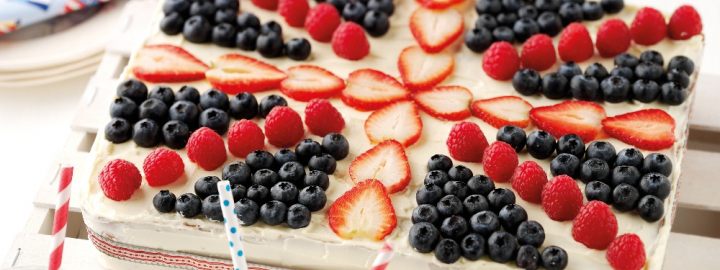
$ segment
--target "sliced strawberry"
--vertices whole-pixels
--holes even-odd
[[[214,61],[214,67],[206,72],[206,77],[212,86],[229,94],[236,94],[242,92],[255,92],[279,88],[280,84],[287,76],[284,72],[269,64],[249,57],[238,54],[224,54]]]
[[[460,86],[439,86],[432,89],[418,92],[414,94],[414,98],[418,106],[424,111],[434,117],[439,119],[453,121],[463,120],[471,115],[469,107],[473,97],[472,93],[467,88]]]
[[[466,0],[416,0],[419,4],[427,8],[432,9],[445,9],[454,5],[459,4],[465,1]]]
[[[473,115],[481,119],[495,128],[499,128],[506,125],[514,125],[525,129],[530,124],[529,113],[532,108],[533,108],[531,104],[519,97],[515,96],[501,96],[493,98],[474,101],[471,106]]]
[[[308,101],[317,98],[321,98],[326,99],[339,94],[345,88],[345,84],[344,80],[338,77],[329,71],[317,66],[311,65],[301,65],[292,67],[287,70],[288,77],[281,82],[280,87],[282,93],[293,99],[300,101]]]
[[[369,179],[364,181],[360,182],[333,202],[328,211],[327,216],[330,228],[340,237],[344,239],[353,239],[358,238],[379,241],[383,239],[393,231],[397,224],[397,220],[393,206],[391,201],[381,182],[373,179]]]
[[[423,125],[416,107],[412,101],[402,101],[390,105],[374,112],[368,116],[364,126],[366,134],[371,142],[376,143],[390,139],[398,141],[406,147],[411,145],[418,141],[421,135]]]
[[[441,53],[431,54],[427,53],[417,46],[411,46],[404,49],[401,53],[398,60],[398,68],[402,79],[406,87],[414,91],[428,89],[433,87],[446,79],[454,70],[454,58],[452,54],[448,53]]]
[[[530,112],[530,117],[535,125],[556,137],[560,137],[567,134],[577,134],[586,142],[594,140],[602,129],[601,122],[606,116],[604,109],[599,105],[593,102],[585,101],[567,101],[554,105],[534,108]]]
[[[147,45],[138,51],[132,69],[134,76],[141,80],[154,83],[186,82],[200,80],[205,78],[205,71],[208,70],[208,66],[184,49],[173,45],[163,44],[158,45]]]
[[[346,87],[343,91],[341,97],[344,103],[358,110],[365,111],[376,110],[394,102],[408,99],[409,95],[409,91],[400,83],[392,77],[382,72],[372,69],[360,69],[349,74]]]
[[[412,13],[410,20],[410,30],[420,46],[426,51],[431,53],[438,52],[447,47],[459,38],[463,31],[463,18],[459,11],[450,8],[441,10],[429,9],[420,7]]]
[[[400,143],[394,140],[387,140],[368,150],[354,159],[350,164],[349,173],[353,182],[357,183],[369,179],[377,179],[384,185],[390,194],[402,191],[406,188],[411,179],[411,173],[409,163],[403,147]]]
[[[602,122],[603,130],[612,137],[624,142],[643,149],[650,150],[659,150],[671,147],[675,141],[674,133],[675,125],[675,121],[669,114],[662,110],[656,109],[645,109],[637,111],[606,118]]]

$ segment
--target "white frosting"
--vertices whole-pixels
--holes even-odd
[[[129,201],[117,202],[106,198],[97,183],[97,175],[104,165],[111,160],[119,158],[133,162],[138,168],[142,168],[143,159],[152,150],[138,147],[132,142],[113,144],[105,140],[101,134],[97,140],[92,151],[94,157],[83,194],[82,205],[85,221],[90,229],[116,241],[139,246],[220,257],[229,257],[222,223],[211,222],[203,218],[186,219],[174,213],[161,215],[152,206],[152,198],[160,189],[168,189],[177,195],[192,191],[196,179],[208,175],[220,176],[222,167],[214,171],[205,171],[189,161],[184,150],[179,151],[185,163],[185,175],[177,183],[159,188],[150,187],[144,182]],[[304,229],[290,229],[284,226],[268,226],[260,223],[241,229],[247,242],[247,254],[252,261],[287,267],[315,269],[367,269],[382,243],[360,240],[344,240],[335,235],[328,226],[324,213],[331,203],[353,185],[348,174],[348,166],[353,159],[371,147],[362,126],[369,113],[355,111],[336,98],[330,101],[341,111],[347,126],[342,132],[350,142],[350,155],[339,163],[327,192],[328,203],[325,209],[312,215],[312,223]],[[372,53],[361,61],[354,62],[337,58],[332,51],[329,43],[319,43],[311,40],[313,51],[310,59],[305,62],[296,62],[286,58],[264,59],[255,52],[247,52],[210,45],[193,44],[183,40],[181,36],[167,36],[157,31],[157,25],[151,26],[153,32],[145,44],[168,43],[181,46],[207,63],[225,53],[242,53],[271,63],[282,69],[301,64],[314,64],[330,70],[339,76],[345,77],[353,70],[369,67],[377,69],[399,78],[396,63],[401,49],[416,44],[408,28],[408,18],[417,5],[413,0],[396,0],[396,12],[391,18],[392,29],[382,38],[370,38]],[[441,267],[460,268],[506,269],[514,266],[514,262],[506,265],[490,261],[487,257],[475,262],[462,259],[451,265],[445,265],[436,260],[432,253],[422,254],[412,250],[407,241],[411,213],[415,205],[415,192],[422,183],[426,170],[425,165],[430,156],[435,153],[448,154],[445,141],[454,122],[441,121],[421,112],[424,127],[420,141],[406,149],[412,171],[412,180],[407,189],[391,196],[398,219],[398,227],[385,239],[392,243],[397,255],[390,265],[391,269],[437,269]],[[602,104],[609,116],[647,108],[665,109],[676,121],[676,142],[674,146],[661,152],[669,156],[673,162],[673,193],[666,201],[666,216],[660,222],[646,223],[635,214],[616,212],[620,233],[637,233],[645,243],[649,269],[660,269],[667,244],[674,207],[681,160],[687,137],[688,116],[691,97],[682,106],[668,106],[657,103],[646,104],[638,103]],[[604,252],[590,249],[572,240],[570,222],[551,221],[538,205],[529,203],[517,197],[518,203],[526,209],[530,220],[537,220],[545,227],[546,239],[543,246],[554,245],[562,247],[569,253],[569,269],[609,269]],[[470,89],[476,99],[507,95],[517,95],[509,82],[500,82],[490,79],[481,69],[482,55],[470,52],[460,41],[449,50],[457,51],[455,73],[443,85],[461,85]],[[667,61],[675,55],[685,55],[692,59],[698,68],[703,48],[703,38],[698,36],[686,41],[672,41],[667,39],[651,48],[661,52]],[[242,1],[242,9],[257,14],[263,23],[272,19],[282,24],[285,38],[308,37],[304,29],[288,27],[278,14],[256,8],[248,1]],[[490,142],[494,141],[496,129],[474,117],[466,119],[479,125]],[[537,96],[524,98],[534,106],[552,105],[560,102]],[[473,26],[476,16],[470,2],[465,12],[466,29]],[[583,70],[587,65],[599,61],[611,70],[613,60],[596,57],[581,64]],[[627,6],[618,17],[629,23],[637,9]],[[457,162],[467,166],[477,174],[483,173],[482,164]],[[304,110],[305,104],[288,98],[289,106],[299,112]],[[618,151],[630,146],[615,139],[605,139],[613,144]],[[211,88],[206,81],[190,83],[201,91]],[[279,90],[255,93],[258,100],[270,94],[279,94]],[[648,47],[633,45],[629,51],[637,55]],[[545,170],[549,173],[549,160],[536,160]],[[587,23],[590,32],[594,34],[600,22]],[[533,159],[524,151],[520,156],[520,162]],[[226,164],[239,159],[229,154]],[[509,183],[495,183],[499,187],[510,188]],[[273,152],[278,149],[266,143],[267,150]],[[306,136],[319,141],[319,137],[306,133]],[[170,84],[175,90],[182,84]],[[579,187],[584,190],[584,184],[578,182]]]

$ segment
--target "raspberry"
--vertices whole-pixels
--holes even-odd
[[[494,42],[484,54],[482,66],[485,73],[493,79],[503,81],[511,79],[515,72],[519,69],[520,63],[520,59],[514,47],[509,43],[504,41],[502,42]]]
[[[541,196],[543,188],[548,181],[546,172],[534,161],[525,161],[516,168],[512,177],[511,180],[512,187],[520,197],[526,201],[539,204],[541,201]]]
[[[543,71],[548,69],[554,65],[556,61],[556,54],[553,42],[550,36],[543,34],[536,34],[529,38],[523,45],[521,55],[522,66],[525,68],[529,68],[538,71]]]
[[[300,115],[290,108],[285,106],[279,106],[274,108],[273,108],[267,116],[265,122],[264,127],[269,143],[278,147],[289,147],[295,144],[301,140],[304,134],[303,124]]]
[[[202,127],[191,134],[187,144],[187,154],[190,160],[198,165],[205,170],[210,171],[215,169],[222,165],[226,161],[227,155],[223,138],[214,131],[206,127]]]
[[[512,176],[515,168],[518,164],[518,157],[516,151],[507,143],[500,141],[494,142],[484,150],[482,161],[484,170],[487,176],[495,182],[508,182]]]
[[[481,129],[477,124],[470,122],[462,122],[454,125],[450,132],[450,133],[446,142],[450,155],[455,159],[459,161],[474,162],[482,162],[484,150],[488,147],[488,143]]]
[[[303,27],[304,25],[306,16],[309,10],[309,5],[307,0],[280,0],[278,4],[278,13],[283,16],[288,25],[295,27]]]
[[[591,201],[582,207],[573,222],[572,231],[572,235],[574,239],[589,248],[601,250],[606,249],[616,236],[618,231],[618,226],[616,218],[608,205],[601,201]]]
[[[594,46],[589,33],[586,27],[579,23],[571,23],[561,33],[558,47],[558,51],[561,59],[566,62],[582,62],[592,57],[594,53]]]
[[[252,121],[243,119],[234,123],[228,132],[227,138],[228,142],[228,149],[235,157],[243,158],[247,156],[250,152],[263,149],[264,145],[265,137],[260,127]]]
[[[353,22],[345,22],[338,27],[333,34],[332,39],[332,48],[337,56],[350,60],[358,60],[363,58],[369,54],[370,46],[363,28],[359,25]]]
[[[653,8],[646,7],[639,10],[636,14],[631,26],[632,37],[634,42],[641,45],[654,45],[666,37],[667,29],[665,19],[659,11]]]
[[[324,136],[329,133],[339,133],[345,127],[345,122],[342,116],[332,104],[327,99],[312,99],[307,105],[305,109],[305,123],[313,134],[320,136]]]
[[[637,270],[642,269],[645,264],[646,256],[643,242],[636,234],[628,233],[619,236],[612,241],[606,253],[606,258],[612,267],[617,270]]]
[[[670,38],[678,40],[686,40],[701,33],[703,27],[701,18],[697,11],[692,6],[684,5],[674,11],[669,21],[669,26],[668,24]]]
[[[254,5],[261,8],[268,10],[276,10],[278,6],[278,0],[251,0]]]
[[[332,4],[322,3],[324,4],[319,4],[312,8],[308,13],[305,20],[305,27],[311,37],[315,40],[321,42],[327,42],[331,41],[334,32],[341,22],[340,15]]]
[[[583,196],[575,181],[570,177],[566,175],[560,175],[555,177],[549,182],[544,187],[541,194],[541,202],[544,210],[551,219],[557,221],[563,221],[572,220],[578,214],[583,202]]]
[[[169,184],[180,178],[184,172],[184,166],[182,158],[175,152],[165,148],[158,148],[148,154],[143,163],[143,169],[146,180],[150,186],[155,187]]]
[[[603,23],[598,30],[596,38],[596,46],[600,55],[603,57],[608,58],[613,57],[619,54],[627,51],[631,44],[631,36],[630,31],[626,24],[622,20],[616,19],[610,19]]]
[[[107,163],[98,176],[98,182],[106,197],[116,201],[121,201],[128,200],[132,195],[141,186],[142,177],[139,171],[134,164],[128,161],[120,159],[116,159]]]

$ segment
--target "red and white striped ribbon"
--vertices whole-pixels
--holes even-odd
[[[393,249],[389,242],[385,242],[383,246],[379,251],[377,256],[374,261],[371,267],[371,270],[385,270],[392,259],[394,255]]]
[[[73,167],[66,167],[61,169],[61,175],[59,184],[55,215],[54,214],[53,233],[53,242],[48,269],[51,270],[56,270],[60,268],[62,261],[63,248],[66,231],[70,198],[71,196],[71,184],[73,172]]]

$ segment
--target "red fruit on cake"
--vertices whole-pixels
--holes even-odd
[[[541,194],[541,202],[543,209],[550,219],[557,221],[566,221],[571,220],[576,217],[583,203],[583,196],[574,179],[566,175],[559,175],[550,180],[544,187]]]
[[[340,133],[345,125],[345,121],[340,113],[327,99],[314,99],[307,104],[305,110],[305,123],[308,127],[309,131],[314,134],[320,136],[324,136],[331,132]]]
[[[240,158],[245,158],[250,152],[263,149],[265,142],[265,137],[260,127],[255,123],[246,119],[241,119],[233,124],[228,131],[227,137],[228,143],[228,149],[233,156]]]
[[[266,117],[264,127],[267,138],[269,143],[275,146],[284,148],[292,146],[298,143],[303,138],[304,132],[303,122],[299,114],[289,107],[283,106],[274,107]]]
[[[664,39],[667,34],[667,28],[664,16],[656,9],[649,7],[644,7],[637,12],[631,26],[631,30],[633,41],[638,44],[647,46],[656,44]]]
[[[413,96],[416,103],[423,111],[436,118],[443,120],[454,121],[463,120],[471,115],[470,109],[469,107],[473,97],[472,93],[467,88],[460,86],[439,86],[429,90],[421,91],[414,94]]]
[[[632,37],[629,29],[624,21],[617,19],[611,19],[604,22],[603,23],[598,30],[596,37],[596,46],[600,55],[606,58],[610,58],[627,51],[631,44]]]
[[[364,29],[359,25],[353,22],[344,22],[336,29],[332,36],[332,48],[336,55],[342,58],[350,60],[360,60],[369,54],[370,46]]]
[[[430,53],[435,53],[441,51],[456,41],[463,34],[463,18],[460,12],[455,9],[449,8],[440,10],[430,9],[419,7],[413,13],[410,18],[410,29],[415,39],[423,50]]]
[[[593,56],[594,52],[594,46],[590,35],[586,27],[582,24],[576,22],[570,24],[561,32],[558,47],[559,57],[566,62],[573,61],[578,63],[587,60]]]
[[[310,7],[309,8],[308,0],[280,0],[278,4],[278,13],[283,16],[287,24],[294,27],[304,27],[305,19]]]
[[[541,199],[542,191],[546,183],[548,182],[547,175],[543,168],[534,161],[525,161],[515,168],[511,181],[512,187],[519,196],[526,201],[538,204],[541,203]]]
[[[406,48],[400,53],[398,61],[398,67],[402,80],[407,88],[414,91],[428,89],[433,87],[440,83],[453,73],[455,63],[453,54],[443,52],[431,54],[427,53],[417,46],[411,46]]]
[[[157,148],[147,155],[143,163],[143,169],[147,183],[153,187],[163,186],[174,182],[180,178],[184,173],[184,164],[182,159],[179,154],[166,148]]]
[[[520,66],[520,58],[513,45],[504,41],[493,43],[484,54],[482,62],[482,67],[485,73],[490,77],[496,80],[505,81],[511,79]]]
[[[429,9],[445,9],[450,7],[464,2],[466,0],[415,0],[421,5]]]
[[[305,28],[313,39],[320,42],[330,42],[334,32],[337,29],[341,22],[341,18],[339,13],[332,4],[321,3],[314,6],[308,13],[305,19]]]
[[[396,140],[406,147],[411,145],[418,141],[422,133],[423,124],[418,111],[413,101],[399,101],[374,112],[368,116],[365,122],[364,127],[367,137],[373,144],[387,140]]]
[[[642,241],[638,235],[632,233],[628,233],[619,236],[612,241],[609,246],[606,253],[606,258],[614,270],[642,270],[646,262],[646,257],[644,245]]]
[[[675,141],[674,131],[675,127],[675,121],[669,114],[662,110],[658,109],[646,109],[606,118],[602,122],[603,131],[612,137],[624,142],[645,150],[659,150],[671,147]]]
[[[502,96],[488,99],[477,100],[472,103],[471,108],[473,115],[481,119],[485,122],[496,128],[499,128],[506,125],[512,125],[524,128],[530,124],[529,113],[532,109],[532,105],[520,97],[514,96]]]
[[[278,6],[278,0],[251,0],[254,5],[261,8],[268,10],[276,10]]]
[[[327,213],[328,224],[335,234],[344,239],[365,239],[375,241],[379,241],[383,239],[394,230],[397,224],[397,220],[392,203],[382,183],[373,179],[369,179],[358,183],[351,189],[345,193],[332,203]]]
[[[341,97],[343,102],[349,106],[361,111],[376,110],[394,102],[408,99],[410,92],[400,83],[394,78],[380,71],[372,69],[360,69],[349,74],[346,87],[343,91]]]
[[[411,179],[411,175],[410,166],[404,148],[399,142],[392,140],[387,140],[377,145],[358,156],[351,163],[349,169],[349,174],[353,182],[358,183],[367,179],[376,179],[382,183],[390,194],[402,191],[406,188]]]
[[[520,59],[521,58],[522,67],[533,69],[537,71],[543,71],[552,67],[555,63],[557,58],[554,45],[551,37],[545,34],[537,34],[532,36],[523,43]]]
[[[222,165],[227,159],[227,155],[224,142],[221,136],[211,129],[203,127],[192,133],[186,146],[188,158],[206,171],[211,171],[216,169]]]
[[[491,144],[484,151],[482,160],[484,173],[491,179],[496,182],[508,182],[512,176],[514,171],[518,164],[518,157],[516,151],[507,143],[500,141],[496,141]]]
[[[567,134],[575,134],[581,137],[583,141],[588,142],[594,140],[598,135],[602,128],[601,122],[606,116],[604,109],[599,105],[593,102],[585,101],[565,101],[555,105],[532,108],[534,109],[530,110],[530,117],[534,124],[540,129],[548,132],[558,138]]]
[[[124,201],[129,199],[136,190],[140,188],[142,179],[142,177],[139,171],[134,164],[128,161],[120,159],[116,159],[107,163],[100,172],[98,178],[99,185],[106,197],[115,201]]]
[[[488,145],[487,140],[479,126],[477,124],[470,122],[461,122],[454,125],[449,134],[446,143],[451,157],[459,161],[472,162],[481,162],[483,158],[483,154]]]
[[[236,94],[242,92],[255,92],[279,88],[280,84],[287,76],[284,72],[269,64],[249,57],[238,54],[227,54],[221,56],[215,60],[213,68],[206,72],[207,79],[213,87],[229,94]]]
[[[326,69],[312,65],[300,65],[291,67],[287,71],[287,77],[280,84],[280,89],[282,93],[291,98],[300,101],[308,101],[317,98],[330,98],[340,94],[345,87],[345,81],[338,77]]]
[[[701,18],[696,9],[689,5],[683,5],[674,11],[668,23],[669,37],[676,40],[686,40],[701,33],[703,26]]]
[[[615,215],[607,204],[601,201],[590,201],[582,207],[573,221],[572,231],[572,235],[575,240],[583,244],[587,247],[593,249],[602,250],[606,249],[615,238],[618,231],[618,224]]]
[[[138,51],[131,69],[134,76],[143,81],[157,83],[187,82],[192,81],[201,80],[205,78],[205,73],[208,69],[207,65],[188,52],[184,49],[173,45],[162,44],[160,45],[147,45]]]

